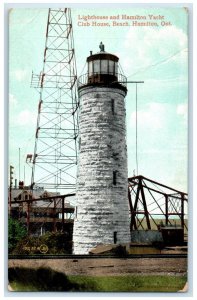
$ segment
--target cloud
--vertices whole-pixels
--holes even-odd
[[[29,72],[27,70],[23,69],[19,69],[12,72],[12,73],[14,77],[17,81],[21,82],[27,78],[28,75],[29,77]]]
[[[32,23],[32,22],[36,21],[39,15],[41,14],[42,10],[40,9],[32,9],[30,13],[29,10],[30,9],[23,9],[22,12],[20,10],[16,11],[18,10],[12,8],[9,12],[9,17],[10,25],[17,26],[15,25],[25,26]]]
[[[144,109],[138,110],[137,115],[138,126],[145,129],[157,130],[161,129],[165,126],[172,109],[170,104],[153,102],[147,104]],[[130,118],[130,127],[135,127],[136,119],[136,112],[132,112]]]
[[[24,110],[20,112],[16,119],[16,125],[20,125],[19,126],[23,125],[28,126],[28,125],[31,126],[36,124],[36,113],[32,113],[32,112],[28,110]]]
[[[169,27],[156,28],[152,27],[144,28],[139,27],[134,30],[132,27],[129,31],[126,37],[124,44],[125,50],[129,55],[125,56],[121,63],[123,68],[129,77],[133,74],[140,71],[144,72],[147,68],[149,70],[153,66],[168,65],[169,61],[174,67],[169,70],[166,66],[165,73],[159,75],[161,78],[164,74],[169,76],[170,71],[174,75],[174,74],[184,70],[183,66],[184,67],[187,63],[187,36],[182,29],[180,29],[175,26]]]
[[[176,111],[177,115],[182,116],[184,120],[187,120],[188,112],[188,107],[186,103],[181,103],[183,104],[179,104],[177,107],[177,110]]]

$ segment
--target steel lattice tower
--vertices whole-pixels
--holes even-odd
[[[43,186],[45,189],[58,190],[66,189],[70,191],[75,191],[76,177],[77,153],[78,121],[78,101],[76,85],[77,81],[77,75],[73,35],[71,15],[70,9],[49,9],[46,33],[46,40],[44,53],[43,70],[39,75],[32,74],[31,86],[38,89],[39,95],[38,114],[34,153],[32,157],[32,172],[31,185],[33,189],[36,186]]]

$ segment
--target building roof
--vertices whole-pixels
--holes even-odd
[[[50,208],[54,208],[54,200],[52,199],[47,199],[47,197],[59,196],[60,195],[61,196],[59,192],[51,192],[47,191],[42,188],[39,189],[33,191],[33,199],[37,199],[39,200],[37,201],[32,202],[32,207]],[[21,200],[19,198],[20,194],[22,196],[23,194],[28,195],[32,195],[32,191],[28,189],[19,189],[13,188],[11,192],[12,204],[14,204],[14,203],[18,205],[19,204],[14,201],[19,200]],[[56,208],[62,208],[62,200],[60,199],[56,199]],[[69,201],[64,203],[65,207],[65,208],[69,208],[74,209],[74,206],[70,205]],[[43,198],[46,198],[46,200],[43,200]],[[38,199],[42,198],[42,200],[40,200]]]

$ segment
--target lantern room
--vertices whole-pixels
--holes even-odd
[[[78,87],[80,88],[87,85],[111,85],[115,86],[118,85],[118,87],[124,90],[128,90],[126,88],[126,84],[127,80],[125,76],[121,73],[119,71],[119,59],[116,55],[105,52],[105,50],[104,46],[101,41],[99,46],[100,50],[101,51],[94,54],[90,50],[90,56],[88,56],[86,61],[87,63],[87,74],[84,74],[78,78]]]
[[[119,58],[116,56],[112,54],[108,53],[104,51],[104,44],[102,48],[100,43],[100,49],[102,49],[100,52],[93,55],[92,53],[88,58],[87,56],[88,72],[88,83],[108,83],[117,82],[118,80],[118,62]]]

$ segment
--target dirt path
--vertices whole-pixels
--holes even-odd
[[[157,275],[187,275],[187,258],[160,258],[154,259],[150,258],[128,259],[123,259],[103,258],[101,259],[57,259],[51,260],[53,259],[17,260],[9,260],[9,267],[39,268],[39,267],[50,268],[56,271],[61,272],[67,275],[95,275],[99,276],[104,275],[126,275],[130,274]]]

